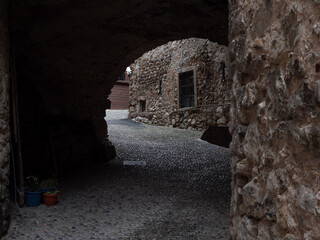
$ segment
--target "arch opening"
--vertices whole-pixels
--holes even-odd
[[[14,0],[10,7],[10,24],[12,44],[12,53],[15,63],[17,88],[15,90],[17,95],[20,125],[21,147],[12,150],[21,152],[23,170],[14,169],[17,174],[28,175],[35,174],[44,177],[69,174],[71,169],[95,162],[100,163],[115,156],[115,150],[108,138],[107,127],[103,120],[104,110],[110,107],[110,101],[106,99],[117,79],[117,73],[145,51],[174,39],[181,39],[189,37],[203,37],[227,45],[228,13],[227,1],[205,1],[147,2],[143,4],[125,1],[118,1],[107,5],[101,1],[84,1],[80,3],[72,0],[60,1],[41,1],[34,0],[24,1]],[[146,101],[140,110],[145,110],[149,107]],[[23,183],[18,186],[22,192]]]
[[[147,3],[141,5],[137,3],[122,1],[108,5],[97,1],[84,1],[80,4],[71,0],[54,2],[21,1],[15,0],[11,5],[11,30],[13,55],[15,59],[17,87],[19,102],[21,130],[22,152],[26,174],[31,174],[34,164],[38,163],[40,173],[52,168],[52,151],[47,148],[53,148],[56,153],[61,155],[56,157],[61,170],[85,160],[92,152],[99,163],[114,156],[114,150],[106,138],[106,127],[103,120],[104,109],[109,108],[110,102],[105,99],[110,93],[122,66],[126,66],[145,51],[173,39],[178,39],[184,36],[206,37],[221,44],[227,44],[228,14],[227,1],[180,2],[164,3],[157,3],[158,7],[153,4]],[[54,132],[66,129],[61,140],[57,138],[52,140],[57,146],[43,146],[40,154],[34,142],[45,143],[56,133],[50,133],[49,128]],[[36,102],[39,107],[32,109],[32,102]],[[82,125],[90,126],[86,132]],[[163,9],[159,13],[153,9]],[[44,158],[47,163],[42,167]],[[112,17],[116,17],[117,21],[112,21]],[[187,14],[189,18],[182,18]],[[104,16],[111,16],[107,20]],[[114,13],[109,11],[115,9]]]
[[[205,39],[191,38],[167,43],[145,53],[130,65],[130,83],[129,110],[106,110],[106,117],[110,139],[116,147],[117,153],[116,159],[112,161],[111,166],[122,165],[127,174],[148,183],[151,188],[159,188],[160,193],[156,196],[163,205],[158,213],[161,217],[154,219],[162,226],[164,208],[172,212],[171,207],[163,207],[169,202],[183,206],[179,209],[174,209],[175,222],[167,216],[167,221],[172,229],[180,229],[177,238],[182,238],[188,235],[185,229],[177,227],[186,217],[192,222],[202,218],[201,225],[205,231],[196,226],[189,232],[190,236],[198,231],[197,237],[202,239],[219,237],[228,239],[229,206],[231,177],[229,150],[219,147],[200,140],[201,132],[210,125],[228,128],[228,114],[230,106],[230,89],[228,77],[223,71],[222,64],[226,62],[226,47],[211,42]],[[191,93],[195,105],[181,106],[181,99],[188,98]],[[151,236],[156,238],[160,231],[153,226],[149,226],[152,230]],[[183,98],[179,98],[181,89],[189,94]],[[205,204],[208,211],[197,214]],[[142,228],[136,236],[141,237],[146,230]],[[190,204],[190,199],[195,199],[196,205]],[[169,236],[176,234],[174,230],[170,230]],[[179,84],[184,84],[185,89],[179,88]],[[206,204],[215,201],[210,207]],[[178,120],[172,115],[177,113]],[[189,213],[184,212],[188,208]],[[175,202],[178,197],[179,203]],[[215,216],[219,216],[219,221]]]

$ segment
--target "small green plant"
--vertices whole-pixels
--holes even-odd
[[[58,186],[58,180],[55,178],[50,178],[46,179],[45,178],[42,182],[41,180],[40,186],[43,188],[57,188]]]
[[[25,183],[25,187],[26,187],[28,191],[33,192],[40,192],[41,190],[39,183],[39,181],[37,177],[33,175],[27,177]]]
[[[52,193],[52,195],[60,193],[60,191],[59,190],[56,190],[52,191],[47,191],[44,193],[49,194],[51,195]]]

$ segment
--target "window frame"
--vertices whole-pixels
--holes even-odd
[[[139,100],[138,105],[139,103],[138,109],[139,107],[138,111],[139,113],[143,113],[147,112],[147,104],[146,100]]]
[[[138,115],[139,116],[143,117],[147,115],[148,113],[148,100],[146,96],[138,96],[137,99],[137,106],[136,111]],[[145,103],[145,110],[143,113],[140,108],[140,104],[143,100]]]
[[[196,71],[195,67],[185,67],[187,68],[182,68],[176,73],[177,77],[177,81],[178,89],[177,87],[178,93],[178,104],[179,110],[191,109],[192,108],[197,107],[197,90]],[[193,74],[194,99],[194,105],[190,107],[181,107],[181,103],[180,96],[181,98],[180,85],[180,75],[188,72],[192,72]]]

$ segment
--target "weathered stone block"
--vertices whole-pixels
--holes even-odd
[[[236,164],[236,170],[237,174],[243,175],[249,177],[251,176],[251,169],[250,162],[246,159],[244,159],[242,160]]]

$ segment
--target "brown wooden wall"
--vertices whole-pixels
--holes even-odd
[[[129,83],[124,81],[119,83],[119,80],[114,86],[110,95],[109,98],[111,102],[111,109],[114,110],[119,110],[128,109],[129,103]]]

